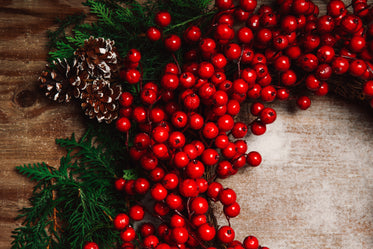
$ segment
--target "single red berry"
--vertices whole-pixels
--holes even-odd
[[[214,66],[210,62],[204,61],[199,64],[198,71],[198,75],[202,78],[207,79],[211,77],[214,73]]]
[[[255,167],[259,165],[260,165],[261,161],[262,161],[262,157],[261,157],[260,153],[259,153],[255,151],[252,151],[248,153],[246,157],[246,162],[247,160],[248,165]]]
[[[168,214],[170,210],[169,206],[164,202],[163,201],[159,201],[155,203],[153,207],[153,210],[155,214],[160,216],[164,216]]]
[[[198,227],[206,223],[207,223],[207,219],[206,215],[202,214],[200,215],[193,215],[191,221],[194,226]]]
[[[233,202],[235,203],[225,206],[224,206],[223,210],[225,215],[228,217],[232,218],[238,216],[240,212],[240,206],[237,202]]]
[[[219,158],[219,154],[215,149],[209,148],[205,150],[204,150],[201,156],[201,159],[203,163],[207,166],[212,166],[216,164],[218,162]]]
[[[179,195],[172,193],[170,193],[166,198],[166,204],[172,209],[177,209],[181,206],[182,206],[183,201],[181,197]]]
[[[195,180],[191,179],[186,179],[182,181],[181,181],[179,185],[179,191],[182,196],[187,197],[195,197],[197,196],[199,192],[198,191],[198,187]]]
[[[366,82],[365,82],[363,90],[364,94],[371,97],[373,96],[373,80],[371,80]]]
[[[189,27],[185,30],[183,37],[188,42],[198,42],[200,40],[201,36],[201,31],[199,27],[194,25]]]
[[[186,126],[188,121],[188,118],[186,113],[181,111],[177,111],[172,115],[171,120],[171,122],[174,126],[176,128],[182,128]]]
[[[155,156],[159,159],[164,160],[168,159],[170,155],[169,154],[168,148],[165,144],[161,143],[157,144],[154,144],[152,147],[152,151]]]
[[[335,26],[334,20],[331,16],[327,15],[325,15],[320,17],[319,17],[317,21],[317,29],[320,34],[329,33],[330,33],[334,30],[334,26]]]
[[[167,196],[168,191],[167,190],[161,183],[156,183],[151,189],[151,195],[154,200],[159,201],[164,200]]]
[[[143,246],[146,248],[155,248],[159,243],[159,238],[154,235],[150,235],[143,238]]]
[[[230,142],[229,143],[221,152],[224,157],[224,158],[229,159],[230,159],[234,158],[237,154],[237,148],[235,144],[236,143]]]
[[[135,228],[130,227],[128,227],[124,229],[120,234],[120,238],[125,242],[129,242],[133,241],[136,237],[136,233],[134,229]]]
[[[164,169],[160,167],[158,167],[154,168],[154,169],[150,171],[149,178],[152,182],[160,182],[163,178],[165,174],[165,173]]]
[[[215,3],[216,7],[221,10],[226,10],[230,8],[233,4],[233,0],[216,0]]]
[[[155,228],[153,224],[149,222],[145,222],[147,223],[143,223],[140,228],[140,232],[143,237],[148,237],[146,236],[153,235],[155,232]]]
[[[141,75],[141,73],[136,69],[126,69],[128,70],[121,71],[121,78],[128,82],[130,84],[136,84],[140,81]]]
[[[255,9],[257,5],[257,0],[240,0],[239,2],[239,6],[244,10],[248,12],[253,12]]]
[[[193,160],[189,162],[185,169],[185,172],[188,177],[189,178],[196,179],[202,177],[205,172],[205,168],[203,164],[198,160]]]
[[[239,29],[237,33],[237,37],[240,43],[248,44],[253,40],[254,36],[254,35],[251,29],[247,27],[243,27]]]
[[[276,95],[277,99],[281,100],[285,100],[289,98],[290,93],[288,89],[286,88],[279,88],[278,90],[277,88],[277,93]]]
[[[266,129],[266,125],[263,123],[259,121],[255,121],[251,123],[251,130],[254,135],[261,135],[265,133]]]
[[[288,71],[291,65],[291,64],[290,60],[288,56],[282,55],[283,56],[279,56],[274,62],[274,64],[273,64],[276,70],[282,72]]]
[[[190,204],[190,210],[195,214],[200,215],[198,214],[203,214],[207,213],[209,207],[208,203],[206,199],[200,196],[197,197],[193,199],[192,200]]]
[[[185,72],[180,75],[179,80],[180,85],[184,87],[185,88],[190,88],[194,86],[196,82],[196,78],[195,78],[194,74],[193,74],[189,72]]]
[[[99,249],[98,243],[97,245],[95,242],[89,242],[85,243],[85,244],[83,248],[84,249]]]
[[[115,189],[119,191],[123,191],[124,189],[124,188],[126,181],[124,178],[120,178],[116,179],[114,183]]]
[[[268,44],[272,39],[272,31],[270,29],[264,28],[262,28],[258,30],[255,37],[256,39],[257,44],[264,45]]]
[[[130,49],[127,54],[127,59],[132,63],[138,63],[141,59],[141,54],[139,50],[135,49]]]
[[[216,137],[219,133],[219,130],[215,123],[211,122],[209,122],[205,124],[202,131],[203,136],[207,138],[208,139],[212,139]]]
[[[171,190],[176,188],[178,186],[179,180],[178,176],[174,173],[168,173],[163,177],[162,181],[162,185],[168,190]]]
[[[169,138],[168,143],[171,147],[175,149],[182,148],[185,144],[185,138],[184,134],[178,131],[171,132]]]
[[[261,95],[262,87],[258,84],[254,84],[254,86],[250,89],[248,90],[247,94],[247,98],[250,99],[258,99]]]
[[[290,33],[296,31],[298,26],[297,22],[297,18],[295,16],[289,15],[287,15],[283,17],[281,21],[281,30],[286,33]]]
[[[234,204],[232,203],[236,202],[237,197],[235,191],[229,188],[227,188],[220,191],[219,198],[220,201],[224,206]]]
[[[120,97],[119,102],[121,106],[126,107],[130,107],[133,103],[133,99],[134,99],[133,95],[129,92],[123,92]]]
[[[171,22],[171,17],[170,13],[169,13],[165,11],[162,11],[158,12],[155,16],[155,21],[159,26],[164,27],[168,26]]]
[[[270,102],[272,102],[276,97],[276,89],[271,85],[267,85],[269,86],[265,86],[262,90],[261,88],[261,95],[260,95],[263,101]]]
[[[214,51],[216,47],[216,43],[213,39],[209,38],[204,38],[200,41],[199,46],[200,50],[205,53],[210,53],[214,52]]]
[[[148,180],[144,178],[139,178],[135,180],[135,183],[134,188],[137,193],[142,195],[146,194],[150,187],[150,184]]]
[[[363,61],[365,60],[358,59],[351,61],[349,68],[349,73],[353,76],[358,77],[363,75],[367,69],[367,64]]]
[[[181,46],[181,41],[180,37],[174,34],[172,34],[165,38],[164,43],[165,46],[167,50],[169,50],[171,52],[176,52]]]
[[[207,223],[204,224],[198,227],[198,234],[200,238],[204,241],[210,241],[215,237],[216,233],[216,231],[214,227]]]
[[[236,60],[240,58],[242,52],[241,48],[238,44],[234,43],[230,43],[225,46],[225,55],[228,60]]]
[[[229,139],[227,135],[223,134],[219,135],[215,138],[215,143],[214,143],[216,147],[220,149],[224,149],[229,143]]]
[[[211,58],[211,62],[214,66],[215,67],[221,69],[225,67],[227,63],[227,61],[226,57],[222,54],[220,53],[218,53],[212,56],[214,57]]]
[[[309,108],[311,104],[311,101],[309,97],[305,96],[302,96],[298,98],[296,104],[297,102],[297,105],[300,109],[305,110]]]
[[[129,211],[129,215],[131,218],[132,219],[136,221],[139,221],[143,219],[145,214],[143,207],[139,205],[135,205],[131,207],[130,207]]]
[[[228,226],[223,226],[218,230],[217,235],[218,239],[223,243],[227,243],[226,244],[230,243],[234,240],[235,236],[235,233],[232,227]]]
[[[318,64],[319,63],[317,58],[316,55],[315,55],[311,53],[307,53],[309,54],[305,54],[299,57],[297,61],[301,68],[307,72],[309,72],[313,71],[317,68]]]
[[[115,229],[120,230],[122,230],[126,228],[130,223],[130,219],[128,215],[123,213],[120,213],[115,217],[113,222],[114,224]]]
[[[154,27],[150,27],[147,31],[146,34],[147,38],[152,41],[156,41],[160,39],[161,38],[161,34],[160,30]]]
[[[277,116],[275,110],[273,108],[267,107],[263,109],[260,114],[260,119],[263,124],[269,124],[273,123],[276,119]]]
[[[325,63],[321,64],[319,64],[314,73],[317,78],[322,81],[325,81],[331,77],[333,72],[332,69],[332,68],[329,64]]]
[[[158,95],[157,97],[157,92],[151,89],[143,89],[140,94],[140,98],[143,104],[148,105],[152,105],[157,101]]]
[[[131,123],[129,119],[125,117],[120,117],[122,118],[117,119],[116,124],[116,128],[121,132],[127,132],[129,131],[131,127]]]
[[[245,248],[246,249],[258,249],[259,247],[259,243],[257,238],[253,236],[247,236],[244,240],[243,244]]]
[[[240,103],[236,100],[229,100],[227,104],[227,113],[230,115],[234,116],[239,114],[240,110]]]
[[[247,133],[248,129],[246,124],[242,122],[235,122],[233,127],[232,128],[232,134],[234,138],[243,138]]]
[[[322,82],[320,86],[315,92],[316,95],[321,96],[325,96],[329,91],[329,87],[328,83],[324,82]]]
[[[343,74],[347,72],[349,68],[349,62],[346,58],[340,57],[335,57],[331,64],[333,72],[337,74]]]

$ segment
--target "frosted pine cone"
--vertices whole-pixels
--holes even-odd
[[[114,46],[114,41],[109,39],[99,38],[95,38],[91,37],[85,41],[83,47],[76,50],[75,54],[79,59],[83,68],[83,70],[87,71],[91,78],[96,79],[102,78],[107,79],[111,77],[112,73],[117,71],[117,67],[118,55]]]
[[[121,94],[121,87],[118,85],[111,86],[109,81],[102,79],[98,79],[87,85],[87,86],[82,92],[80,97],[82,101],[81,106],[85,112],[85,113],[90,119],[97,118],[98,122],[106,121],[106,123],[110,123],[118,117],[118,111],[119,107],[118,100]]]
[[[39,78],[40,84],[40,88],[44,91],[46,96],[51,99],[60,103],[65,102],[69,102],[74,94],[74,90],[77,86],[81,86],[83,81],[79,75],[79,72],[77,60],[73,61],[72,65],[69,64],[66,59],[60,60],[59,58],[57,61],[53,61],[55,68],[52,69],[48,64],[47,66],[47,70],[42,72],[41,76]]]

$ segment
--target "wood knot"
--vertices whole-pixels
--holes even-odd
[[[16,102],[19,106],[24,107],[29,107],[33,105],[36,101],[37,97],[35,93],[29,90],[23,90],[16,94],[15,99]]]

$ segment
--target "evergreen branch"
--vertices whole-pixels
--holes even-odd
[[[100,21],[112,27],[116,26],[112,19],[111,14],[111,12],[106,6],[103,2],[92,0],[87,0],[87,2],[85,4],[90,7],[90,11],[98,16]]]

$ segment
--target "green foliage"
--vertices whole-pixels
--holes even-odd
[[[13,238],[12,249],[51,248],[82,248],[83,243],[89,240],[93,240],[100,244],[100,248],[111,248],[118,240],[119,233],[112,228],[112,217],[124,210],[127,201],[118,194],[113,187],[113,182],[119,156],[111,153],[117,148],[108,148],[108,144],[103,137],[93,135],[98,131],[91,127],[84,136],[78,142],[73,135],[70,139],[57,139],[56,143],[67,150],[66,156],[61,158],[59,168],[55,168],[43,163],[30,164],[17,167],[18,171],[36,182],[30,202],[30,207],[23,208],[18,218],[23,220],[23,226],[13,231]],[[131,175],[135,176],[133,169]]]

